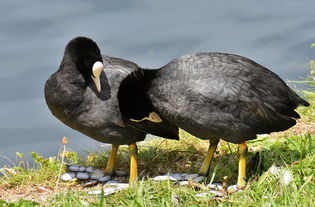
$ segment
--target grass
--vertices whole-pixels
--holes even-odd
[[[307,92],[306,96],[311,104],[309,108],[299,108],[298,112],[303,116],[296,126],[284,132],[271,134],[248,142],[249,150],[249,157],[253,157],[258,152],[263,164],[261,170],[254,170],[248,177],[248,186],[242,191],[219,197],[207,196],[198,198],[197,193],[205,191],[205,185],[195,185],[179,186],[170,181],[155,182],[147,178],[169,172],[180,172],[197,173],[208,147],[208,142],[196,138],[183,131],[180,132],[181,141],[161,139],[154,139],[139,143],[139,160],[138,171],[140,176],[139,181],[135,186],[109,196],[90,195],[86,192],[95,189],[101,189],[101,186],[86,188],[75,182],[66,183],[62,182],[58,183],[59,174],[65,171],[60,158],[44,158],[35,153],[32,154],[36,167],[29,168],[22,155],[18,154],[21,161],[14,169],[0,169],[5,176],[0,177],[0,206],[131,206],[240,206],[313,206],[315,202],[315,100],[313,92]],[[215,181],[222,182],[224,176],[229,176],[229,183],[236,183],[238,163],[237,156],[237,146],[221,141],[219,145],[212,164],[210,176],[205,182],[209,184],[211,177]],[[87,158],[78,157],[75,152],[66,152],[67,156],[78,164],[104,167],[108,157],[108,152],[101,151],[87,153]],[[127,147],[120,147],[116,168],[125,171],[129,169],[129,157]],[[288,175],[292,175],[292,181],[287,183],[284,178]]]

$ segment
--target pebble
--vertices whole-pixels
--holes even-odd
[[[204,197],[209,195],[210,194],[214,194],[216,196],[223,196],[224,194],[222,192],[213,190],[210,190],[210,191],[198,193],[195,195],[198,197]]]
[[[198,177],[193,179],[193,181],[199,183],[205,179],[205,176],[200,176]]]
[[[68,169],[71,171],[79,171],[77,170],[81,167],[77,165],[70,165],[69,167],[68,165]]]
[[[110,175],[106,175],[106,176],[101,177],[97,179],[99,182],[106,182],[110,180],[111,178],[111,176]]]
[[[104,171],[100,170],[96,170],[98,171],[91,172],[90,175],[91,179],[96,179],[96,180],[101,178],[104,177],[105,174]]]
[[[170,176],[168,175],[160,175],[162,176],[157,176],[153,178],[153,180],[158,181],[170,180]]]
[[[89,173],[90,173],[94,172],[95,168],[93,167],[87,167],[85,171]]]
[[[223,184],[221,183],[212,183],[210,184],[209,184],[205,187],[208,188],[219,190],[223,190]]]
[[[120,183],[116,180],[110,180],[105,184],[115,184]]]
[[[108,184],[108,183],[105,185],[114,186],[115,186],[119,189],[124,189],[129,187],[129,184],[127,183],[116,183]]]
[[[89,179],[90,178],[89,173],[83,172],[79,172],[76,174],[76,178],[83,180]]]
[[[194,179],[200,176],[198,175],[200,174],[188,174],[184,176],[183,176],[185,180]]]
[[[64,181],[69,181],[75,179],[73,178],[77,178],[76,177],[74,172],[67,172],[69,173],[65,173],[60,176],[60,179]]]
[[[104,194],[104,196],[112,194],[116,192],[120,191],[129,187],[129,184],[125,183],[117,183],[116,182],[115,187],[111,187],[103,188]],[[99,195],[102,193],[102,190],[96,190],[88,192],[88,194]]]
[[[183,181],[179,182],[180,187],[181,186],[184,185],[188,185],[189,182],[187,181]]]
[[[228,185],[227,191],[229,192],[233,192],[238,190],[240,188],[236,185],[230,185],[229,187]]]
[[[82,172],[84,172],[86,169],[86,167],[80,166],[77,171]]]
[[[183,178],[181,174],[180,173],[174,173],[176,174],[171,174],[169,175],[178,181],[179,181],[183,180]]]

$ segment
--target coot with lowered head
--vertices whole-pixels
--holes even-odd
[[[299,105],[308,106],[309,104],[288,87],[280,77],[266,68],[249,59],[237,55],[220,53],[198,53],[179,57],[159,69],[138,69],[130,74],[122,81],[118,94],[120,109],[127,124],[136,128],[140,121],[150,113],[155,112],[161,119],[166,120],[197,137],[210,140],[209,151],[198,173],[208,175],[213,154],[220,139],[239,145],[239,151],[240,157],[238,179],[237,184],[241,187],[245,186],[247,140],[255,139],[257,134],[262,134],[281,131],[285,130],[295,125],[299,115],[295,110]]]

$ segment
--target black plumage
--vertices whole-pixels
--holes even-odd
[[[264,67],[247,58],[231,54],[217,53],[196,53],[198,54],[185,55],[173,60],[162,68],[154,70],[146,69],[138,69],[130,74],[122,81],[118,95],[120,108],[129,125],[137,127],[138,122],[133,122],[127,119],[140,119],[151,111],[155,111],[162,118],[202,139],[221,139],[238,144],[256,138],[256,134],[261,134],[286,130],[296,124],[295,119],[300,117],[294,110],[300,105],[308,106],[309,104],[288,87],[284,81],[277,75]]]
[[[53,115],[65,124],[74,129],[98,141],[117,145],[134,143],[145,138],[145,133],[125,125],[122,120],[118,104],[117,94],[120,83],[129,73],[138,69],[137,65],[129,61],[117,58],[106,56],[102,56],[98,47],[95,42],[88,38],[82,37],[77,37],[69,42],[65,50],[64,56],[58,71],[51,76],[47,81],[45,85],[45,96],[47,104]],[[167,123],[153,123],[145,121],[153,130],[150,132],[156,135],[172,139],[178,139],[177,128]],[[93,64],[98,61],[104,63],[104,69],[100,76],[102,89],[99,93],[96,89],[94,84],[91,80]]]

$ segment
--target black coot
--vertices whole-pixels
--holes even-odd
[[[98,141],[112,144],[112,151],[105,172],[110,173],[113,171],[114,163],[119,145],[129,144],[131,156],[130,182],[135,181],[137,174],[137,165],[136,161],[137,155],[137,149],[136,142],[144,140],[146,133],[142,129],[150,128],[150,133],[167,138],[174,139],[178,139],[178,129],[176,126],[169,124],[167,120],[155,119],[156,114],[152,113],[148,119],[139,123],[142,130],[137,130],[125,125],[122,119],[118,103],[117,94],[120,83],[129,73],[139,68],[136,64],[122,59],[106,56],[102,56],[96,43],[90,39],[85,37],[77,37],[69,42],[65,49],[64,56],[58,71],[52,75],[46,82],[45,89],[45,96],[47,104],[53,115],[65,124],[74,129]]]
[[[210,144],[208,153],[199,173],[207,175],[214,152],[220,139],[236,144],[240,144],[240,155],[238,185],[245,186],[246,160],[247,147],[245,141],[257,138],[256,134],[268,133],[286,130],[296,124],[296,119],[301,116],[294,110],[300,105],[308,106],[309,104],[288,87],[284,81],[277,75],[264,67],[247,58],[231,54],[215,53],[196,53],[198,54],[185,55],[173,60],[162,68],[154,70],[144,69],[138,69],[126,77],[121,84],[118,95],[119,103],[121,111],[128,124],[136,128],[142,118],[147,117],[150,112],[155,112],[162,119],[168,121],[201,139],[210,139]]]

